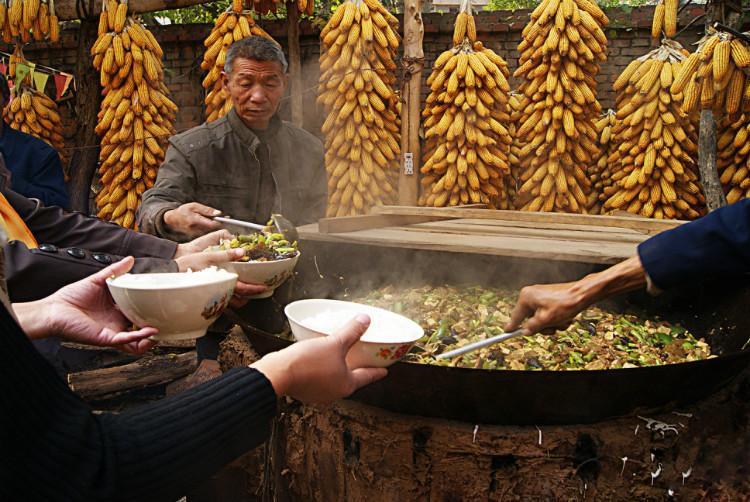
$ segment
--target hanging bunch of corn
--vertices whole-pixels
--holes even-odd
[[[258,36],[273,40],[268,34],[256,24],[250,11],[243,11],[243,2],[234,2],[232,6],[218,17],[209,35],[204,42],[206,49],[200,68],[208,72],[202,83],[206,93],[205,101],[206,109],[206,121],[210,122],[226,115],[232,106],[231,99],[223,88],[221,74],[223,70],[227,51],[231,44],[246,37]]]
[[[613,87],[618,92],[617,107],[617,122],[611,133],[618,148],[608,157],[611,185],[603,189],[603,212],[621,209],[634,214],[661,219],[694,219],[705,213],[705,201],[700,189],[696,163],[697,153],[697,130],[681,108],[680,96],[672,95],[669,90],[684,63],[685,51],[678,43],[666,40],[660,47],[631,63],[616,80]]]
[[[603,113],[601,117],[595,122],[595,126],[598,137],[599,155],[594,161],[590,167],[589,174],[593,189],[589,197],[589,201],[587,207],[589,214],[599,214],[601,210],[600,198],[605,186],[611,185],[610,174],[608,167],[608,158],[614,151],[616,147],[612,137],[612,131],[616,121],[616,115],[614,110],[610,109]]]
[[[673,38],[677,32],[677,21],[679,0],[660,0],[656,6],[654,12],[654,17],[652,21],[651,35],[652,39],[657,40],[664,34],[667,38]]]
[[[11,101],[6,106],[3,112],[3,116],[7,124],[13,128],[41,139],[57,150],[62,158],[64,150],[64,140],[62,134],[62,124],[57,105],[53,99],[33,88],[30,73],[20,82],[15,82],[11,95]],[[20,48],[16,48],[10,58],[10,74],[15,75],[15,63],[21,62],[27,65]]]
[[[607,41],[602,28],[608,24],[608,19],[600,8],[591,0],[543,0],[532,13],[530,22],[522,32],[523,38],[518,48],[520,53],[519,66],[514,75],[524,79],[519,91],[523,94],[519,105],[522,111],[517,127],[516,140],[520,150],[520,173],[517,182],[519,186],[516,206],[525,211],[540,211],[585,212],[591,184],[586,175],[586,169],[598,155],[597,136],[594,123],[601,110],[595,92],[599,63],[606,60],[605,50]]]
[[[452,48],[442,53],[435,62],[432,73],[426,81],[432,92],[428,95],[423,113],[426,142],[422,172],[423,193],[419,201],[421,205],[440,207],[482,202],[492,208],[509,208],[505,180],[510,174],[508,155],[512,140],[507,127],[510,120],[508,71],[506,62],[492,50],[484,48],[476,36],[475,22],[468,2],[464,2],[455,22]]]
[[[100,163],[101,189],[96,198],[99,209],[98,216],[129,228],[134,228],[135,214],[143,192],[152,186],[156,178],[157,169],[163,160],[169,136],[174,133],[173,123],[177,107],[168,97],[168,90],[163,80],[162,49],[151,33],[135,19],[127,16],[127,3],[110,0],[105,3],[100,17],[98,38],[91,51],[94,58],[94,67],[99,71],[104,97],[101,104],[96,131],[101,138]]]
[[[699,42],[698,49],[686,59],[679,74],[675,76],[671,89],[672,94],[684,94],[683,109],[688,113],[699,109],[712,109],[717,116],[728,115],[732,116],[743,110],[743,105],[750,108],[750,79],[745,75],[750,69],[750,50],[745,42],[729,33],[709,29],[708,34]]]
[[[750,196],[750,116],[744,113],[734,120],[726,116],[718,125],[719,135],[717,142],[717,167],[719,175],[728,203],[733,203]]]
[[[33,40],[38,41],[48,40],[56,43],[59,39],[59,24],[57,16],[55,15],[54,0],[5,0],[0,3],[0,28],[4,42],[9,43],[17,36],[24,44]]]
[[[320,74],[318,103],[324,106],[327,115],[321,130],[325,135],[325,162],[328,175],[329,200],[327,214],[332,217],[365,213],[372,205],[392,203],[395,196],[394,184],[398,173],[400,154],[400,104],[394,88],[396,64],[394,60],[400,41],[397,31],[398,21],[376,0],[348,0],[338,7],[321,33],[323,52],[320,57]]]

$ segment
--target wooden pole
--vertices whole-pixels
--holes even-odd
[[[424,30],[421,14],[421,0],[404,0],[404,53],[403,62],[405,74],[401,120],[401,144],[402,158],[398,189],[399,196],[397,201],[401,205],[416,205],[418,198],[418,174],[421,163],[421,147],[419,139],[422,72],[424,64],[423,40]]]
[[[89,201],[91,194],[91,183],[97,166],[99,150],[98,146],[89,148],[88,145],[99,145],[99,139],[95,132],[100,100],[99,77],[92,65],[89,51],[97,37],[97,19],[93,17],[81,20],[78,35],[77,59],[75,71],[77,86],[75,101],[76,118],[78,125],[73,145],[85,147],[73,151],[69,161],[69,167],[70,179],[67,186],[71,202],[71,209],[89,215]],[[100,4],[95,1],[91,4]]]
[[[701,180],[705,194],[707,207],[711,211],[727,204],[719,178],[717,168],[717,151],[716,124],[711,110],[701,110],[699,130],[699,154],[698,163]]]
[[[299,12],[297,8],[296,0],[287,0],[286,6],[287,12],[287,19],[289,67],[291,107],[291,113],[292,123],[296,126],[303,127],[303,119],[304,117],[302,76],[301,63],[301,54],[299,40]]]

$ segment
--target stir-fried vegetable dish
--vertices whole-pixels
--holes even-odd
[[[536,335],[517,338],[448,360],[435,360],[435,355],[502,333],[517,298],[509,291],[476,287],[456,287],[452,286],[404,288],[388,286],[361,296],[346,297],[346,300],[378,306],[407,316],[422,325],[426,333],[406,359],[413,362],[473,368],[523,370],[586,370],[636,367],[669,364],[711,358],[710,348],[703,339],[697,339],[682,326],[655,319],[646,319],[631,315],[615,314],[593,306],[579,314],[568,328],[551,335]]]
[[[290,242],[284,238],[283,234],[274,232],[273,222],[270,221],[263,232],[235,235],[232,239],[222,240],[219,246],[213,246],[206,251],[225,250],[239,248],[244,248],[246,253],[241,261],[271,261],[292,258],[298,254],[298,246],[296,241]]]

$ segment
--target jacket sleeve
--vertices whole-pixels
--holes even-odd
[[[58,206],[62,208],[68,208],[70,203],[68,194],[65,185],[61,161],[59,156],[56,151],[50,150],[46,156],[42,160],[35,171],[29,179],[21,177],[17,179],[13,178],[13,187],[28,197],[36,198],[42,201],[45,205],[54,206]]]
[[[187,241],[188,237],[178,232],[174,232],[167,228],[163,221],[165,212],[176,208],[183,204],[195,201],[196,170],[188,159],[174,144],[170,143],[163,163],[159,169],[154,186],[143,194],[142,201],[137,213],[136,218],[141,231],[180,242]]]
[[[91,252],[78,248],[71,254],[72,248],[59,247],[53,251],[43,251],[39,249],[29,249],[20,241],[12,241],[4,246],[6,279],[10,298],[12,302],[24,302],[37,300],[48,296],[64,286],[84,278],[123,258],[119,255]],[[136,258],[131,273],[157,272],[176,272],[178,268],[176,261],[154,257]]]
[[[247,367],[233,369],[216,379],[172,397],[119,414],[95,414],[89,406],[73,393],[35,349],[4,307],[0,306],[0,345],[5,361],[0,367],[0,407],[0,443],[4,446],[0,459],[0,500],[55,500],[120,501],[126,500],[177,501],[191,485],[208,478],[224,465],[265,440],[269,436],[271,422],[276,412],[276,396],[270,382],[262,373]]]
[[[177,243],[136,232],[77,212],[67,212],[58,207],[46,207],[17,193],[8,190],[3,192],[10,203],[23,219],[39,243],[49,243],[61,247],[80,247],[94,251],[121,256],[152,257],[168,260],[174,256],[177,248]]]
[[[733,276],[750,273],[750,200],[746,199],[718,209],[702,218],[656,235],[638,246],[638,253],[642,263],[653,285],[660,289],[666,289],[707,279]]]

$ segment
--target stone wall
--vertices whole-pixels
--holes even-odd
[[[200,66],[203,49],[202,42],[210,31],[211,25],[173,25],[152,28],[163,47],[165,56],[166,81],[179,108],[176,127],[180,132],[201,123],[203,115],[203,90],[201,86],[203,75]],[[607,12],[611,22],[606,32],[609,42],[608,61],[603,64],[599,80],[598,95],[603,108],[614,107],[614,95],[610,86],[617,76],[631,60],[648,52],[652,42],[649,36],[653,7],[624,10],[616,9]],[[480,12],[477,23],[480,40],[507,60],[512,71],[516,68],[518,56],[516,48],[520,40],[520,32],[528,21],[529,11],[511,11]],[[305,127],[316,134],[322,121],[321,112],[315,104],[319,48],[318,36],[319,28],[309,23],[304,23],[301,29],[301,43],[304,79]],[[26,57],[33,62],[51,66],[60,70],[72,72],[77,58],[77,28],[63,30],[61,43],[29,45],[25,50]],[[429,13],[424,15],[425,80],[431,70],[433,61],[444,50],[449,47],[453,28],[454,14]],[[262,26],[282,44],[286,46],[286,33],[283,21],[263,21]],[[686,29],[679,39],[688,49],[702,34],[702,25]],[[684,26],[703,11],[699,8],[690,8],[681,14],[680,25]],[[72,99],[63,103],[70,121],[66,136],[72,135],[75,125],[72,110]],[[282,114],[288,116],[289,99],[282,103]]]

